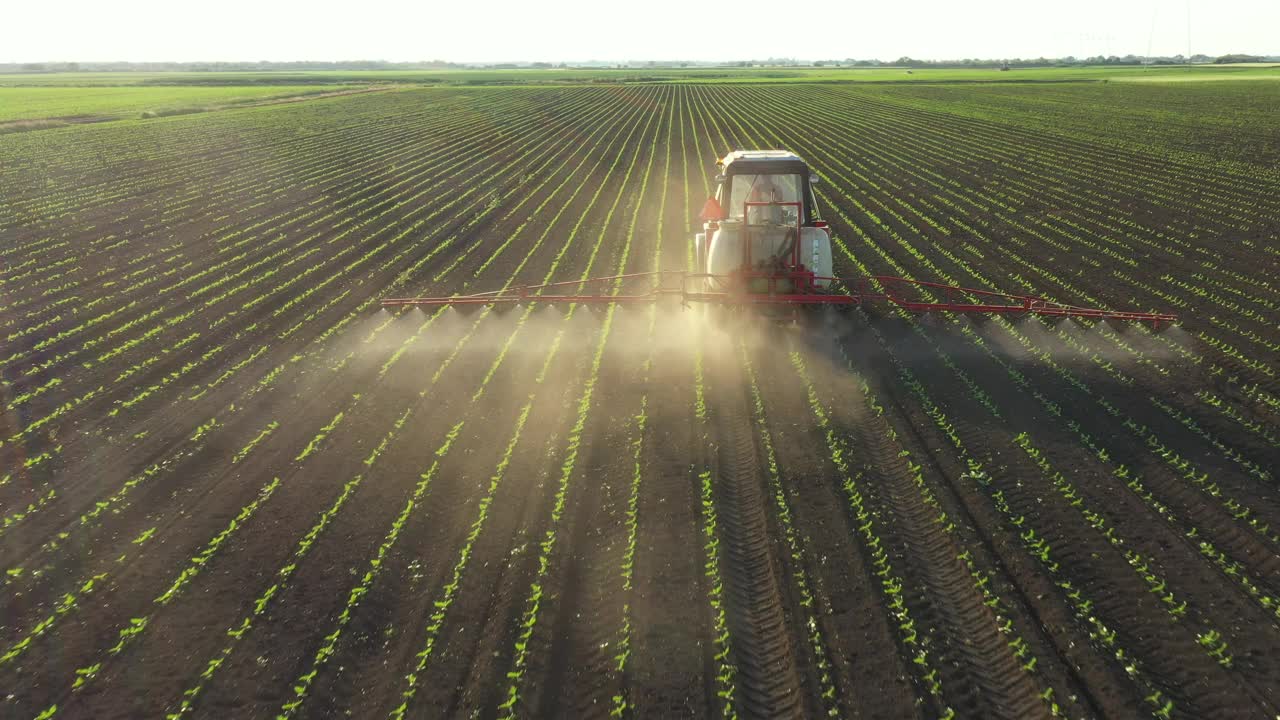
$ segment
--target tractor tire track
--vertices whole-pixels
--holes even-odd
[[[715,358],[709,378],[710,400],[716,447],[712,468],[721,532],[728,613],[742,714],[746,717],[775,718],[798,718],[807,715],[801,674],[792,640],[798,636],[790,624],[766,508],[768,504],[742,371],[731,358]]]
[[[1097,614],[1105,619],[1159,681],[1163,693],[1174,699],[1177,709],[1197,717],[1238,716],[1259,699],[1238,676],[1213,663],[1196,644],[1196,637],[1170,619],[1159,605],[1159,600],[1141,581],[1124,557],[1110,544],[1077,519],[1079,513],[1054,492],[1043,489],[1040,469],[1008,439],[1012,431],[991,424],[961,423],[957,428],[958,435],[986,466],[995,470],[992,487],[999,489],[1014,512],[1022,515],[1052,549],[1062,572],[1096,601]],[[939,382],[926,382],[938,397],[957,404],[951,408],[959,418],[985,412],[966,396],[955,398],[956,385],[937,393]],[[913,332],[901,337],[901,357],[926,357],[931,352]],[[980,386],[989,387],[999,384],[993,380],[981,381],[991,370],[977,369]]]
[[[981,497],[952,483],[966,472],[962,458],[950,450],[950,439],[938,432],[931,417],[902,390],[904,379],[891,367],[884,352],[854,352],[865,349],[873,331],[865,316],[860,312],[834,338],[840,353],[852,361],[876,393],[893,411],[887,418],[914,454],[928,463],[942,507],[952,519],[960,519],[955,530],[965,537],[965,545],[979,569],[995,579],[995,588],[1018,636],[1025,640],[1034,656],[1040,660],[1036,671],[1045,677],[1045,684],[1055,690],[1053,698],[1067,717],[1103,716],[1103,708],[1126,707],[1126,714],[1140,714],[1139,697],[1126,698],[1127,688],[1106,671],[1107,660],[1091,642],[1088,634],[1074,629],[1071,609],[1056,599],[1049,579],[1039,574],[1026,555],[1015,553],[1019,540],[1003,530],[991,510],[978,502]]]
[[[922,498],[900,443],[890,439],[893,432],[886,418],[866,412],[851,415],[846,407],[861,402],[862,392],[833,348],[824,346],[811,366],[830,396],[843,402],[828,401],[834,423],[854,439],[854,447],[867,451],[863,466],[869,477],[870,497],[881,502],[894,520],[886,524],[904,560],[896,564],[921,587],[912,616],[940,629],[947,646],[939,649],[944,691],[953,695],[949,704],[961,715],[975,717],[1030,718],[1050,715],[1029,675],[1021,670],[1001,632],[995,614],[975,587],[969,569],[960,558],[964,552],[956,537],[944,529],[935,512]]]

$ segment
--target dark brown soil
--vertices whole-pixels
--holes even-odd
[[[964,114],[841,86],[654,86],[365,92],[141,125],[87,124],[44,146],[34,132],[0,135],[0,463],[0,717],[63,717],[618,717],[1274,717],[1280,705],[1280,529],[1277,292],[1279,183],[1267,173],[1251,176]],[[701,206],[712,157],[733,146],[789,146],[822,173],[819,203],[837,238],[838,274],[886,274],[1122,307],[1176,309],[1184,321],[1168,331],[1062,322],[900,317],[884,307],[772,320],[676,307],[381,311],[377,299],[686,267],[690,221]]]

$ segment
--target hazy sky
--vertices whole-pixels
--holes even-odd
[[[1187,52],[1190,15],[1190,51],[1212,55],[1236,52],[1280,54],[1280,0],[1082,0],[1050,2],[1039,0],[905,0],[895,3],[860,3],[855,0],[745,0],[712,2],[652,0],[627,4],[595,0],[463,0],[441,5],[431,0],[229,0],[195,3],[170,0],[6,0],[0,12],[0,62],[74,61],[341,60],[348,59],[486,61],[521,60],[540,61],[675,59],[708,60],[775,57],[811,59],[876,58],[889,60],[904,55],[925,59],[1082,56],[1105,54],[1169,55]]]

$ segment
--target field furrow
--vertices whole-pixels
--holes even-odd
[[[0,681],[0,717],[255,717],[856,717],[860,718],[1273,717],[1280,708],[1280,328],[1280,183],[1267,98],[1219,87],[1175,88],[1148,83],[1012,83],[653,82],[487,87],[400,87],[163,118],[136,118],[0,134]],[[884,302],[796,311],[616,302],[636,287],[589,278],[655,271],[701,271],[692,239],[725,152],[757,148],[790,149],[806,161],[843,288],[878,274],[969,289],[916,288],[912,301],[974,300],[976,291],[1033,295],[1074,306],[1177,312],[1172,328],[1085,319],[911,312]],[[614,302],[386,308],[381,298],[486,292],[556,281]]]

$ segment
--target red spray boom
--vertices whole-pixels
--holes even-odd
[[[619,275],[537,285],[510,287],[496,291],[468,295],[392,298],[382,300],[382,307],[418,306],[423,307],[536,304],[645,304],[676,297],[682,304],[703,303],[731,306],[845,306],[884,302],[912,312],[981,313],[1067,317],[1149,322],[1154,326],[1178,321],[1176,315],[1153,312],[1118,311],[1068,305],[1033,296],[1010,294],[879,275],[864,277],[845,285],[847,292],[839,293],[817,288],[816,281],[832,281],[831,287],[841,284],[838,278],[822,277],[803,270],[741,271],[726,275],[680,271],[660,271]],[[941,296],[942,300],[920,300],[903,293],[914,290],[918,296],[927,292]],[[626,286],[649,280],[648,287],[624,292]]]

